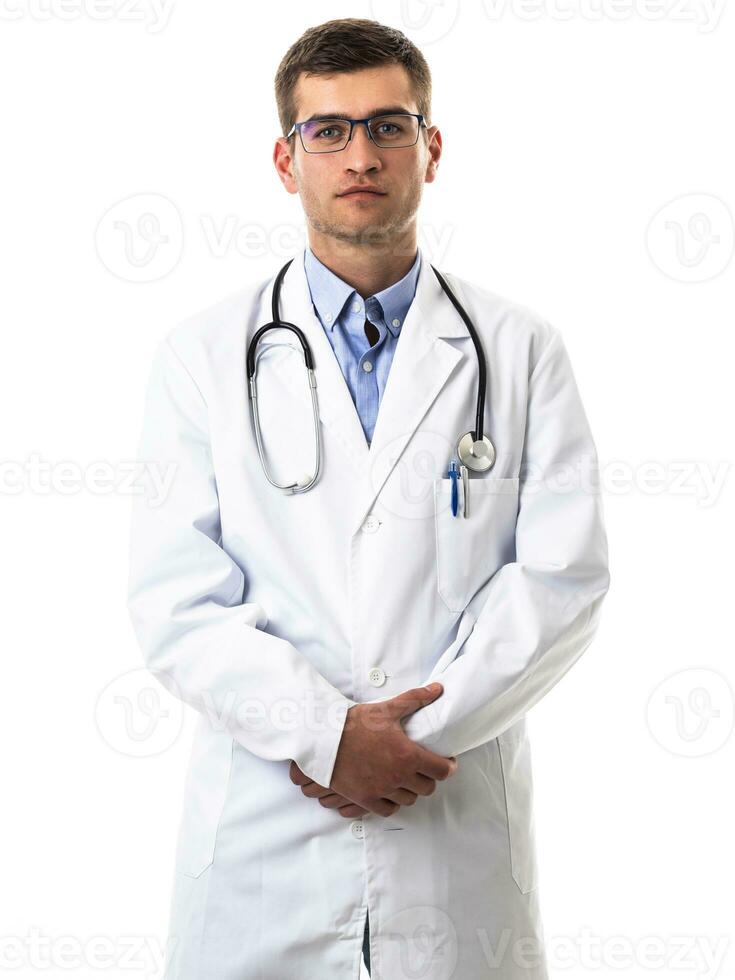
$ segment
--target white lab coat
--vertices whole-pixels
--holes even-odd
[[[534,840],[531,763],[524,716],[589,646],[610,580],[595,448],[561,334],[533,312],[456,276],[448,277],[477,327],[488,361],[486,428],[498,458],[489,475],[472,474],[468,518],[451,516],[446,470],[461,434],[474,427],[477,365],[472,338],[433,274],[424,251],[416,294],[401,331],[370,447],[340,369],[311,303],[301,252],[283,282],[281,317],[303,329],[314,351],[323,456],[320,480],[305,494],[286,496],[268,485],[257,454],[245,376],[246,341],[271,317],[271,277],[174,326],[157,348],[146,398],[140,460],[177,468],[165,500],[134,499],[128,608],[147,665],[170,691],[200,712],[191,758],[177,849],[166,973],[168,980],[320,980],[359,977],[365,915],[368,909],[373,980],[545,979]],[[458,773],[392,815],[347,819],[304,795],[289,779],[290,759],[321,785],[329,785],[347,709],[357,702],[381,700],[436,679],[445,685],[442,697],[403,721],[408,736],[440,754],[458,756]],[[282,483],[310,470],[313,420],[303,360],[277,341],[296,342],[281,328],[267,335],[258,378],[264,441],[276,479]],[[151,498],[159,492],[145,475]]]

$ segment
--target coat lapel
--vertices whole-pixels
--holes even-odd
[[[401,330],[378,413],[372,443],[368,446],[359,417],[339,364],[313,307],[301,251],[296,256],[283,280],[280,316],[303,330],[313,351],[320,418],[329,429],[357,474],[359,490],[355,500],[351,525],[353,534],[362,523],[419,424],[457,366],[465,357],[474,355],[474,347],[466,326],[443,291],[423,251],[415,296]],[[303,379],[297,380],[296,372],[303,374],[303,361],[290,357],[287,370],[293,374],[294,383],[303,385]],[[445,338],[466,338],[468,344],[460,349],[447,342]],[[264,297],[269,312],[271,291],[269,287]]]

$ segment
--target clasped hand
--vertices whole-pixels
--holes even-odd
[[[322,806],[338,810],[343,817],[350,818],[371,812],[384,816],[392,815],[401,805],[413,805],[419,796],[429,796],[434,792],[437,780],[444,780],[456,771],[458,764],[455,757],[444,757],[422,747],[410,739],[402,728],[401,719],[435,700],[443,691],[442,685],[435,682],[425,687],[415,688],[382,702],[356,704],[348,710],[333,770],[331,787],[324,787],[310,779],[292,759],[290,767],[290,777],[293,783],[300,786],[304,795],[318,800]]]

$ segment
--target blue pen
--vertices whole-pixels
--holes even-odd
[[[458,483],[459,473],[456,459],[452,459],[450,465],[448,472],[448,477],[452,480],[451,493],[451,503],[452,515],[456,518],[458,511]]]

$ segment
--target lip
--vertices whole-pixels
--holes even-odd
[[[367,196],[385,196],[385,192],[381,192],[372,188],[354,188],[337,196],[343,197],[358,196],[356,197]]]

